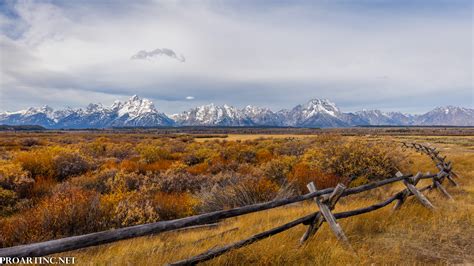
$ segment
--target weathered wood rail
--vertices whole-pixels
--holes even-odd
[[[199,263],[214,258],[231,250],[245,246],[287,230],[301,224],[307,225],[308,229],[299,241],[303,243],[316,233],[323,223],[327,223],[335,234],[348,248],[352,249],[348,240],[337,220],[373,211],[385,207],[396,200],[395,209],[399,209],[408,197],[413,196],[424,206],[432,210],[436,208],[422,192],[426,190],[438,189],[443,195],[452,200],[451,196],[442,184],[444,180],[448,180],[453,185],[458,185],[454,178],[459,176],[453,171],[451,162],[446,162],[446,157],[441,157],[436,149],[416,143],[402,143],[404,148],[412,148],[429,156],[435,163],[439,171],[435,174],[426,173],[426,174],[419,173],[415,175],[398,173],[394,177],[348,189],[342,184],[332,188],[318,190],[313,183],[308,184],[309,193],[293,197],[226,210],[202,214],[174,220],[146,224],[76,236],[36,243],[0,249],[0,257],[21,257],[44,256],[113,242],[126,239],[186,228],[215,223],[225,219],[270,209],[307,200],[313,200],[318,207],[318,211],[285,224],[255,235],[243,240],[207,251],[187,259],[172,263],[172,265],[186,265]],[[364,208],[337,213],[331,213],[340,198],[370,190],[401,181],[407,188],[381,202]],[[415,186],[421,179],[432,179],[432,184],[419,189]]]

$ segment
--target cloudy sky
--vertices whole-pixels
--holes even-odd
[[[117,99],[124,100],[134,94],[151,99],[159,110],[168,113],[180,112],[194,106],[213,102],[219,104],[227,103],[239,107],[249,104],[264,106],[277,110],[290,107],[313,98],[327,98],[337,103],[343,111],[375,108],[388,111],[393,110],[418,113],[443,105],[474,107],[473,62],[473,7],[471,1],[446,0],[406,1],[361,0],[307,1],[245,1],[240,0],[164,1],[141,0],[137,1],[87,0],[16,1],[2,0],[0,4],[0,111],[23,109],[30,106],[77,107],[93,102],[111,103]]]

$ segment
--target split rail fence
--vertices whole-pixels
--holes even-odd
[[[454,186],[458,186],[455,178],[460,177],[453,171],[452,162],[448,161],[434,148],[415,143],[402,143],[404,148],[412,148],[429,156],[433,161],[439,171],[434,174],[429,173],[423,174],[419,172],[415,175],[398,172],[394,177],[356,187],[348,188],[344,184],[339,184],[334,188],[318,189],[312,182],[307,185],[309,193],[293,197],[226,210],[212,212],[179,219],[146,224],[99,232],[36,243],[0,249],[0,257],[22,257],[45,256],[51,254],[69,251],[109,243],[121,240],[187,228],[198,228],[207,224],[213,224],[227,218],[236,217],[250,213],[262,211],[311,199],[320,210],[308,215],[234,243],[211,249],[193,257],[172,263],[170,265],[189,265],[209,260],[237,248],[243,247],[287,230],[301,224],[307,225],[307,230],[301,238],[300,243],[307,241],[326,222],[337,238],[351,250],[352,248],[338,220],[370,212],[384,207],[395,201],[394,210],[399,209],[408,198],[413,196],[425,207],[431,210],[436,208],[433,204],[422,192],[437,189],[448,199],[453,199],[442,183],[446,180]],[[335,206],[340,198],[367,191],[397,182],[402,182],[406,188],[383,201],[367,207],[338,213],[333,212]],[[417,189],[418,182],[423,179],[432,179],[432,184]]]

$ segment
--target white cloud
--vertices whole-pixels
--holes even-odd
[[[186,98],[184,99],[189,100],[193,100],[196,98],[193,96],[186,96]]]

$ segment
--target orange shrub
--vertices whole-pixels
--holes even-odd
[[[128,172],[132,172],[139,171],[140,169],[140,164],[138,161],[134,160],[123,160],[120,164],[120,169],[121,169]]]
[[[273,157],[272,153],[267,149],[259,149],[256,153],[256,158],[259,163],[262,163],[270,161]]]
[[[155,172],[165,171],[169,169],[173,163],[173,161],[169,160],[160,160],[150,164],[146,164],[141,167],[142,170],[143,168],[143,171],[148,172],[148,171]]]
[[[34,185],[31,192],[31,195],[37,197],[41,197],[50,193],[57,183],[53,178],[49,177],[44,177],[40,176],[36,178]]]
[[[31,209],[23,213],[2,220],[0,230],[0,246],[3,247],[41,241],[75,235],[84,234],[103,229],[101,220],[102,216],[100,211],[98,195],[91,191],[87,191],[77,188],[64,185],[59,188],[54,194],[40,201],[38,205]]]
[[[289,177],[290,182],[291,182],[297,186],[299,193],[303,194],[308,193],[307,184],[313,181],[318,189],[322,189],[331,187],[335,187],[339,183],[347,184],[347,178],[342,177],[338,177],[332,174],[324,173],[318,169],[313,167],[307,162],[299,162],[295,164]]]
[[[120,166],[119,165],[115,159],[109,159],[111,160],[107,160],[99,167],[104,170],[116,169]]]
[[[180,218],[188,216],[195,214],[194,209],[198,202],[198,200],[193,197],[188,193],[168,193],[158,192],[154,197],[154,205],[157,206],[157,210],[159,215],[162,220],[167,220]]]
[[[187,171],[193,175],[197,175],[205,173],[208,169],[208,164],[204,162],[205,163],[201,163],[193,165],[187,168]]]

